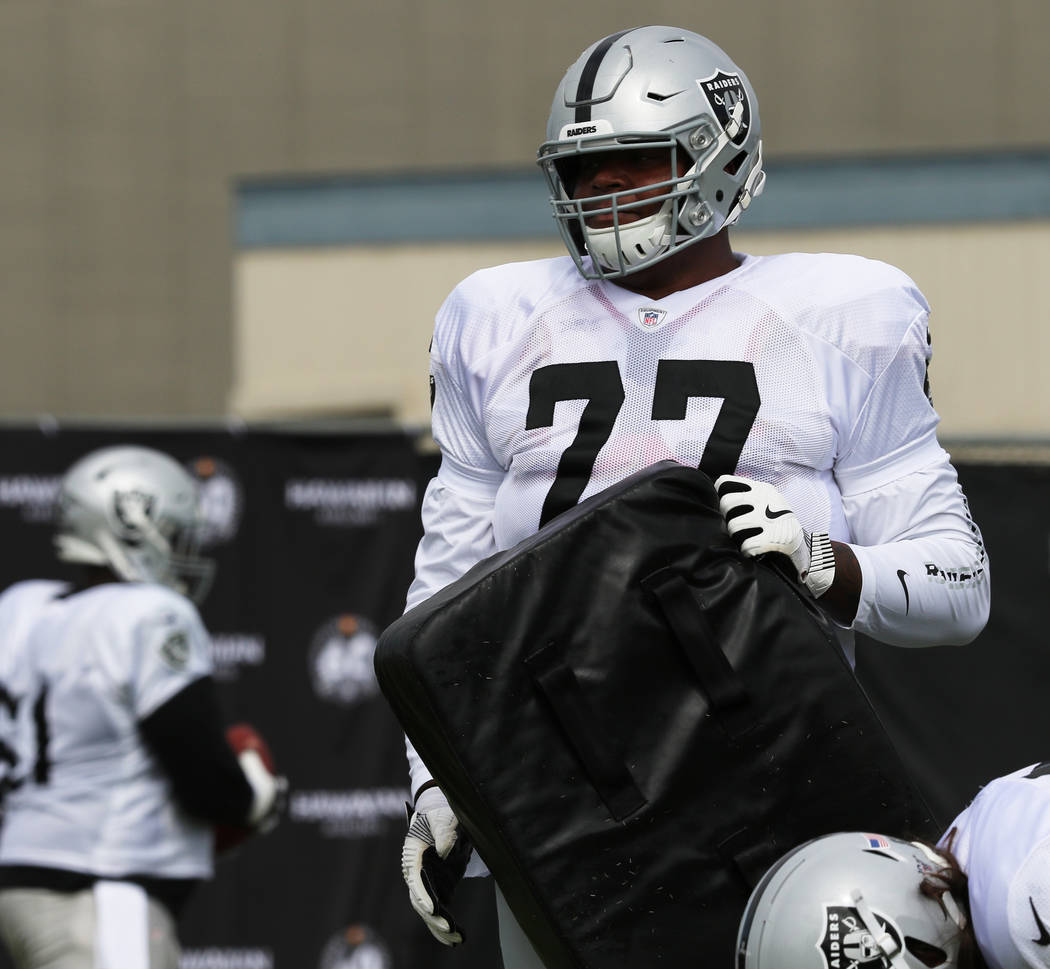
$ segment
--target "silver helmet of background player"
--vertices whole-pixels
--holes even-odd
[[[201,527],[197,481],[170,456],[144,446],[111,446],[89,453],[70,468],[62,480],[58,498],[55,543],[57,557],[62,561],[107,567],[121,580],[160,583],[199,602],[207,592],[215,565],[198,554]]]
[[[612,35],[590,46],[570,68],[557,89],[548,122],[546,142],[539,148],[538,161],[548,180],[555,219],[571,255],[586,278],[617,278],[651,265],[737,221],[764,185],[758,104],[748,78],[718,46],[698,34],[665,26],[647,26]],[[659,184],[664,192],[635,206],[622,204],[632,189],[573,200],[575,173],[580,157],[593,152],[642,148],[670,150],[671,178]],[[623,214],[634,207],[648,206],[663,201],[655,215],[622,223]],[[605,213],[612,217],[612,226],[590,229],[583,218]]]
[[[770,869],[752,893],[739,927],[736,966],[740,969],[827,969],[834,966],[854,966],[858,969],[949,969],[956,965],[965,918],[948,892],[938,900],[919,891],[924,877],[947,866],[947,861],[926,846],[890,837],[853,832],[828,835],[809,842],[788,853]]]

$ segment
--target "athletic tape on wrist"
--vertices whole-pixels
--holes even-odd
[[[835,561],[834,552],[828,532],[817,532],[809,535],[810,555],[810,566],[803,581],[814,597],[818,598],[826,592],[834,582],[835,572]]]

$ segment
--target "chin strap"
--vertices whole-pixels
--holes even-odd
[[[940,896],[940,900],[947,914],[960,930],[965,930],[968,923],[966,916],[961,910],[950,890],[946,890]],[[920,842],[910,842],[913,846],[917,848],[932,862],[941,868],[949,868],[950,864],[946,858],[934,851],[928,846]]]
[[[740,190],[734,205],[728,214],[725,222],[726,226],[734,225],[739,219],[741,214],[764,189],[766,175],[762,165],[762,145],[759,141],[756,152],[756,161]]]
[[[902,942],[896,940],[878,920],[870,907],[859,890],[855,889],[851,894],[851,900],[863,924],[871,936],[879,950],[888,961],[887,965],[893,969],[908,969],[907,964],[903,957],[903,951]]]
[[[742,213],[763,190],[766,176],[762,166],[762,144],[759,140],[755,154],[755,162],[726,217],[723,227],[735,225]],[[744,104],[742,100],[734,105],[731,115],[723,133],[719,138],[719,143],[712,154],[711,159],[733,138],[738,134],[743,124],[743,116]]]

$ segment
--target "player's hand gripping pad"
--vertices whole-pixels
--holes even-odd
[[[380,685],[417,750],[434,775],[548,969],[690,969],[731,966],[738,920],[753,882],[785,850],[822,833],[863,829],[937,838],[936,827],[817,608],[771,563],[742,557],[725,533],[713,485],[697,470],[666,462],[644,470],[560,516],[517,547],[492,557],[388,627],[379,640],[375,663]]]

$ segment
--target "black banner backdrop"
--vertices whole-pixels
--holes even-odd
[[[857,672],[935,813],[948,824],[988,780],[1050,756],[1050,465],[974,464],[956,465],[974,518],[981,528],[990,562],[992,605],[989,623],[975,642],[965,646],[918,649],[892,648],[866,639],[858,643]]]
[[[61,473],[78,457],[105,444],[132,442],[161,448],[185,463],[203,483],[210,554],[219,562],[216,584],[201,611],[214,639],[217,674],[229,718],[254,723],[268,739],[291,786],[287,814],[279,828],[219,862],[215,880],[199,888],[181,922],[185,969],[500,969],[490,879],[469,880],[459,889],[455,909],[467,932],[468,944],[450,951],[433,940],[409,907],[398,868],[408,786],[401,731],[376,688],[371,662],[376,633],[401,613],[420,531],[418,506],[435,461],[417,453],[412,436],[401,433],[292,433],[251,429],[8,428],[0,431],[1,588],[22,578],[61,575],[51,555],[51,509]],[[858,673],[933,809],[947,822],[988,779],[1050,755],[1050,704],[1044,699],[1050,679],[1050,466],[961,465],[959,474],[989,549],[994,587],[992,619],[983,635],[971,646],[908,650],[863,641],[858,648]]]

